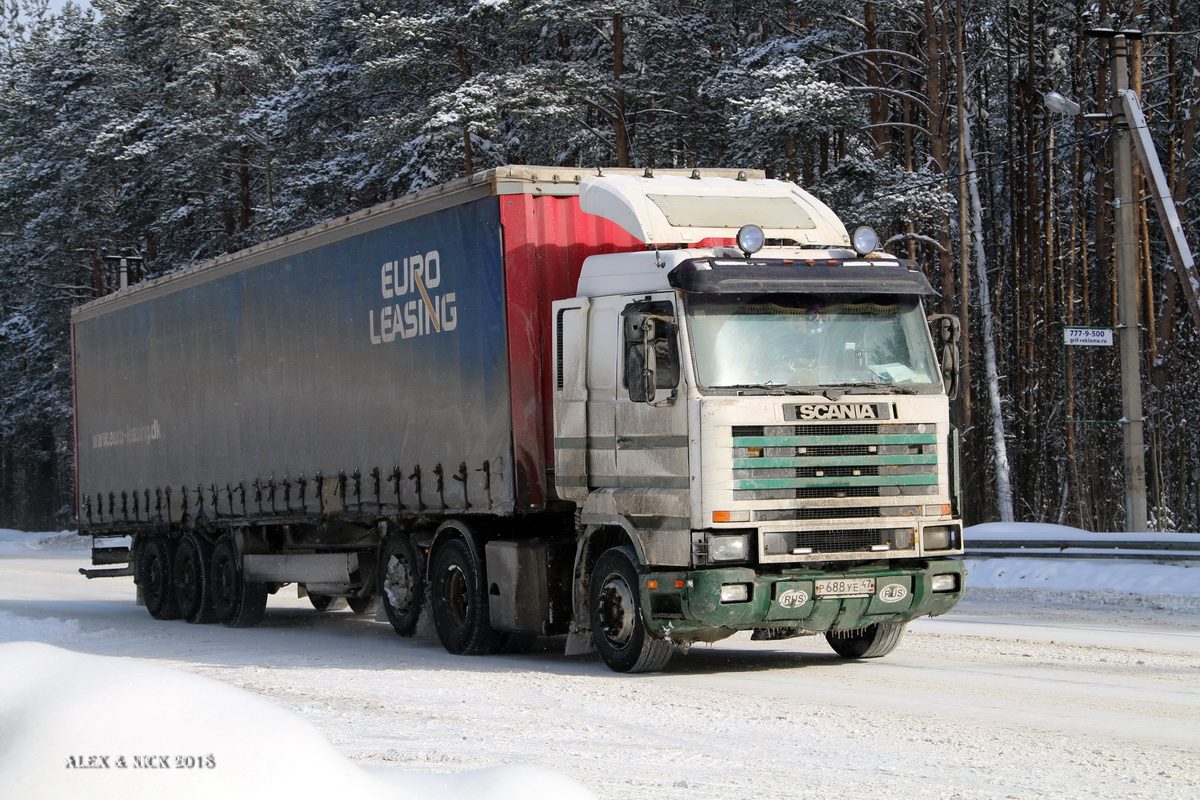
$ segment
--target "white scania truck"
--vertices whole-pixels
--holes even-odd
[[[261,619],[268,595],[291,583],[323,609],[344,598],[358,612],[374,608],[403,635],[412,635],[426,606],[446,649],[467,655],[519,649],[540,635],[565,635],[568,653],[596,650],[614,671],[660,670],[676,648],[749,630],[762,639],[819,633],[848,658],[879,657],[893,650],[909,620],[951,609],[964,591],[956,442],[947,401],[957,377],[956,329],[951,318],[925,316],[930,283],[912,264],[877,251],[867,230],[853,241],[832,210],[794,184],[730,170],[646,171],[507,166],[431,189],[93,301],[73,313],[80,531],[94,537],[92,576],[133,573],[141,600],[155,617],[250,626]]]

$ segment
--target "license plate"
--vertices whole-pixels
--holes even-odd
[[[875,591],[875,578],[839,578],[837,579],[819,579],[815,581],[815,597],[849,597],[872,596]]]

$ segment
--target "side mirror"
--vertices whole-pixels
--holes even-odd
[[[658,405],[671,405],[674,401],[680,378],[680,364],[674,308],[669,301],[650,301],[649,299],[629,304],[622,313],[624,348],[624,385],[629,393],[630,400]],[[671,390],[671,398],[656,402],[659,390]]]
[[[650,314],[642,312],[631,312],[624,315],[625,363],[625,377],[630,399],[634,402],[652,402],[655,396],[657,379],[654,341],[656,327],[654,318]]]
[[[933,327],[935,347],[938,353],[944,387],[949,399],[957,398],[960,386],[960,351],[961,333],[959,320],[956,316],[945,314],[930,316],[929,321]]]

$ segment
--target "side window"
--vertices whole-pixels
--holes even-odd
[[[680,367],[674,309],[670,301],[641,301],[629,304],[622,312],[624,348],[624,371],[623,384],[634,402],[652,402],[656,391],[675,389],[679,384]]]

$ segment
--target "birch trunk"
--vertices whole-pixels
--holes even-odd
[[[982,209],[978,185],[978,172],[970,135],[970,125],[966,124],[960,130],[967,167],[972,223],[972,236],[976,274],[975,287],[979,300],[983,329],[982,342],[985,359],[985,371],[991,412],[996,481],[996,502],[1002,523],[1014,521],[1013,496],[1002,409],[995,343],[994,324],[982,231]]]

